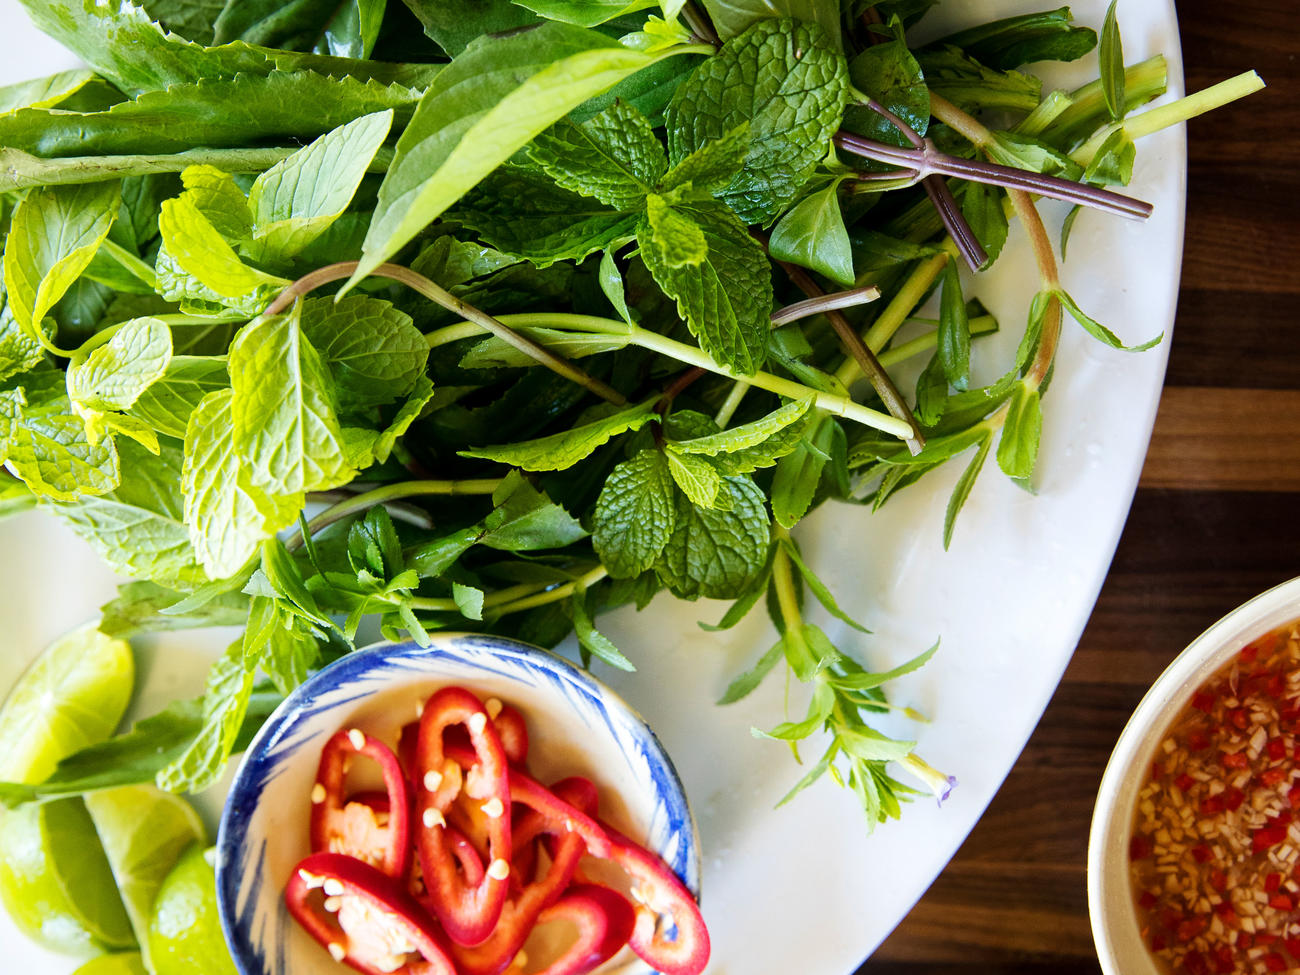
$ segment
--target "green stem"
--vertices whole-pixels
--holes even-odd
[[[331,506],[310,521],[307,526],[309,533],[313,535],[322,529],[347,517],[389,501],[418,496],[491,495],[501,483],[501,479],[468,479],[464,480],[415,480],[395,483],[360,494]],[[285,544],[288,549],[294,550],[303,544],[304,538],[300,533]]]
[[[151,288],[157,290],[157,280],[155,270],[137,256],[114,242],[106,237],[99,248],[104,251],[137,279]]]
[[[731,379],[741,381],[789,399],[799,400],[812,398],[817,407],[831,413],[877,429],[904,440],[910,439],[912,432],[910,424],[884,413],[863,406],[847,398],[825,393],[799,383],[764,372],[744,375],[719,364],[700,349],[620,320],[562,313],[521,313],[500,316],[501,322],[515,328],[537,327],[560,328],[628,337],[631,343],[679,361]]]
[[[1262,89],[1266,85],[1256,72],[1250,71],[1173,102],[1130,117],[1122,122],[1103,128],[1070,156],[1074,161],[1087,167],[1106,139],[1117,130],[1123,130],[1130,139],[1136,140],[1225,105]]]
[[[743,381],[735,381],[726,399],[715,416],[715,423],[721,428],[725,429],[728,425],[745,396],[750,388],[750,383]]]
[[[906,342],[893,346],[878,356],[881,366],[891,367],[908,359],[932,349],[938,344],[938,330],[936,328]],[[974,317],[969,322],[971,336],[987,334],[996,331],[996,320],[990,315]],[[922,320],[913,318],[908,320],[914,322]]]
[[[499,615],[511,614],[571,597],[579,587],[586,589],[608,576],[608,570],[601,564],[574,581],[545,591],[537,591],[545,585],[523,584],[490,594],[484,598],[484,608],[494,607]],[[425,597],[411,597],[410,604],[412,609],[430,611],[457,611],[458,607],[453,599]]]

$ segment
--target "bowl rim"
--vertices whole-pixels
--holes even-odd
[[[1129,777],[1134,768],[1144,764],[1159,741],[1152,741],[1151,731],[1164,728],[1199,687],[1248,642],[1300,617],[1300,575],[1266,590],[1234,608],[1196,637],[1175,657],[1146,692],[1128,720],[1113,749],[1099,785],[1090,826],[1087,859],[1087,893],[1090,924],[1100,964],[1105,975],[1136,975],[1131,955],[1121,955],[1113,923],[1133,920],[1130,936],[1137,931],[1126,869],[1122,878],[1116,878],[1107,866],[1114,863],[1117,846],[1126,849],[1132,808],[1131,803],[1138,785]],[[1149,962],[1148,972],[1157,973],[1154,962]],[[1127,910],[1115,908],[1115,904],[1128,904]]]
[[[279,737],[291,733],[297,722],[310,716],[307,706],[319,692],[342,681],[358,678],[396,658],[435,658],[439,649],[464,649],[502,656],[551,672],[599,700],[604,708],[643,742],[647,757],[664,770],[667,787],[661,794],[672,822],[680,822],[682,873],[670,866],[698,901],[700,897],[702,854],[699,831],[683,782],[665,747],[643,716],[599,678],[558,653],[515,638],[463,631],[441,631],[429,634],[431,643],[424,647],[414,640],[380,640],[349,652],[320,669],[292,690],[268,717],[241,757],[222,808],[215,843],[215,884],[220,927],[238,971],[261,975],[260,967],[245,957],[243,940],[235,935],[238,921],[232,908],[242,889],[239,878],[231,868],[238,860],[235,851],[243,842],[263,788],[255,770],[268,760],[264,753]],[[233,801],[244,794],[246,803]],[[333,706],[349,703],[344,699]]]

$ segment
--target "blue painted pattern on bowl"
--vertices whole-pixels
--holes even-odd
[[[589,777],[600,787],[601,817],[658,854],[696,895],[699,891],[700,857],[696,828],[679,779],[664,749],[646,723],[610,689],[563,658],[519,641],[483,635],[437,634],[427,649],[412,642],[376,644],[347,655],[310,677],[276,710],[249,747],[233,781],[220,824],[217,843],[217,895],[223,929],[240,975],[329,975],[344,971],[290,918],[281,896],[291,872],[308,851],[309,798],[323,742],[342,727],[357,727],[392,744],[403,726],[417,718],[419,705],[441,686],[463,685],[483,698],[496,697],[517,707],[527,720],[530,737],[529,769],[543,782],[574,774]],[[601,970],[629,975],[650,970],[626,950]]]

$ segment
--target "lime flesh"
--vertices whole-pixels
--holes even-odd
[[[148,938],[153,975],[237,975],[220,927],[216,898],[214,870],[202,848],[197,844],[188,850],[162,884],[154,904]]]
[[[149,975],[141,956],[138,952],[116,954],[103,955],[93,959],[76,970],[72,975]]]

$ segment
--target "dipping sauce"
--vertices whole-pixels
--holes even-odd
[[[1143,939],[1164,971],[1190,974],[1300,972],[1300,621],[1295,621],[1248,645],[1200,688],[1164,734],[1139,794],[1130,844],[1130,875]]]

